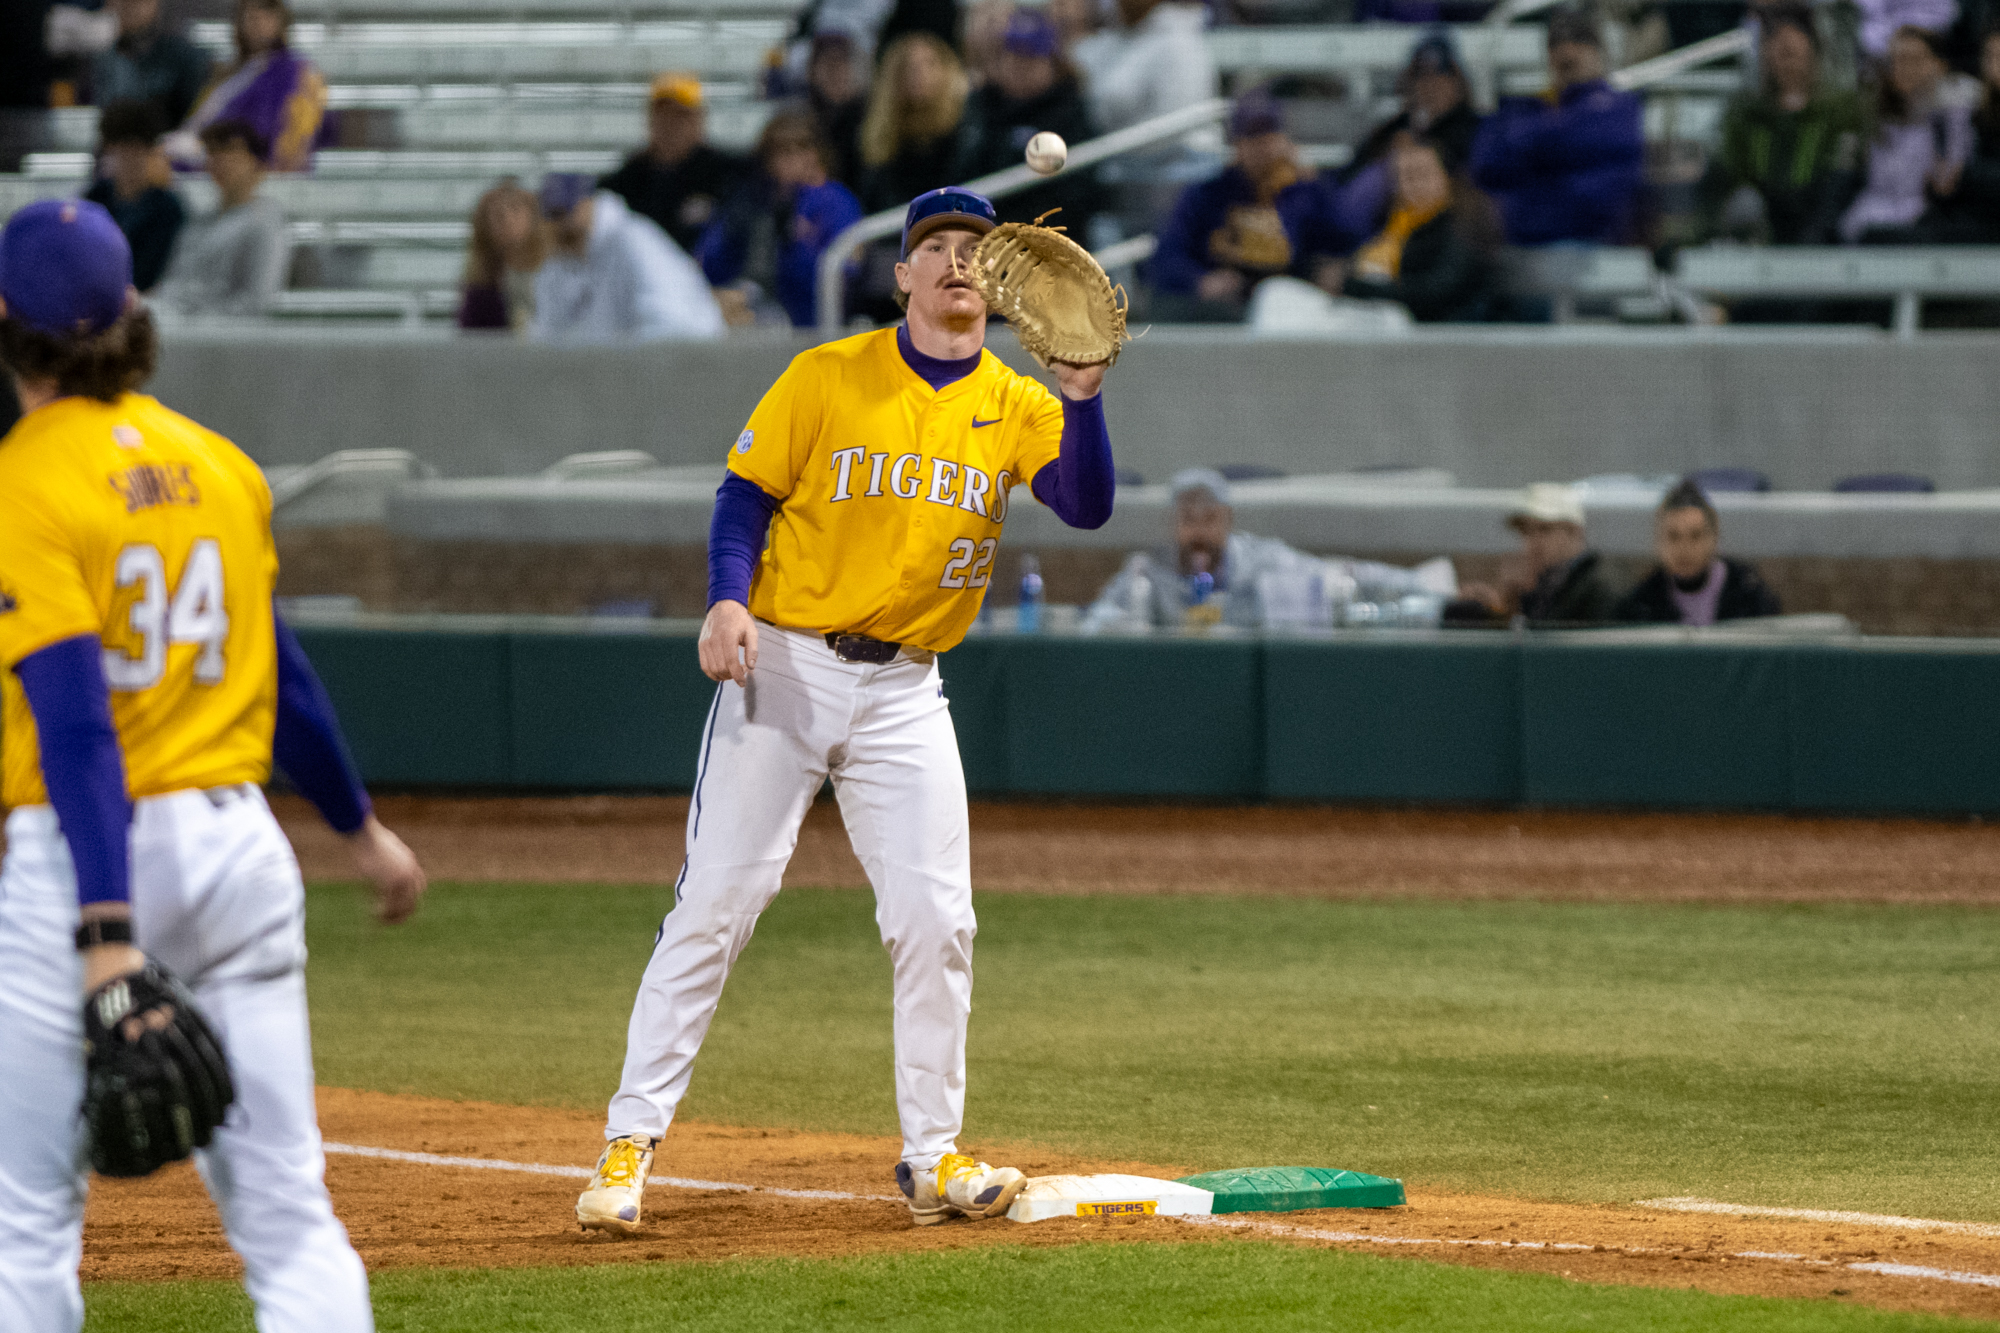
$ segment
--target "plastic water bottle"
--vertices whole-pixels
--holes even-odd
[[[1041,631],[1044,587],[1037,556],[1028,552],[1022,558],[1022,572],[1018,605],[1016,627],[1019,633],[1037,633]]]
[[[1142,567],[1134,571],[1129,591],[1129,598],[1126,611],[1129,628],[1140,631],[1150,630],[1152,626],[1153,590],[1152,582]]]

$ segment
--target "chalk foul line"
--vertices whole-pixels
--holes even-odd
[[[1174,1220],[1189,1224],[1249,1230],[1296,1238],[1349,1243],[1361,1242],[1385,1245],[1458,1247],[1563,1252],[1607,1251],[1630,1255],[1658,1255],[1671,1257],[1684,1252],[1655,1247],[1556,1242],[1390,1236],[1301,1227],[1255,1220],[1239,1214],[1213,1217],[1177,1216]],[[2000,1289],[2000,1275],[1888,1262],[1860,1262],[1842,1263],[1785,1252],[1739,1251],[1718,1257],[1789,1263],[1897,1277],[1925,1279]]]
[[[584,1167],[512,1162],[504,1160],[442,1155],[329,1142],[322,1144],[326,1153],[449,1168],[507,1171],[521,1173],[588,1179],[594,1174],[593,1169]],[[709,1192],[722,1191],[766,1194],[788,1198],[842,1201],[870,1201],[903,1202],[899,1196],[873,1196],[840,1191],[792,1189],[668,1176],[654,1175],[647,1178],[647,1185]]]
[[[1795,1219],[1901,1229],[1939,1231],[2000,1239],[2000,1225],[1937,1220],[1858,1212],[1742,1205],[1694,1197],[1669,1197],[1635,1201],[1637,1206],[1677,1212]]]
[[[1672,1255],[1678,1252],[1658,1247],[1608,1246],[1587,1243],[1396,1236],[1287,1225],[1239,1215],[1173,1217],[1174,1221],[1190,1225],[1242,1230],[1298,1239],[1394,1246],[1426,1246],[1566,1252],[1605,1251],[1638,1255]],[[2000,1227],[1812,1210],[1748,1208],[1696,1199],[1641,1200],[1639,1205],[1673,1211],[1783,1217],[1959,1231],[1979,1235],[2000,1235]],[[323,1144],[325,1153],[445,1168],[487,1170],[586,1179],[594,1173],[590,1168],[435,1154],[329,1142]],[[2000,1275],[1888,1262],[1840,1263],[1782,1252],[1740,1251],[1720,1257],[1797,1264],[2000,1289]],[[786,1198],[838,1201],[902,1202],[901,1198],[825,1190],[792,1189],[667,1176],[648,1176],[647,1185],[708,1192],[719,1191],[766,1194]]]

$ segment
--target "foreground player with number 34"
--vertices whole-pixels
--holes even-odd
[[[132,254],[111,216],[97,204],[67,200],[27,205],[0,232],[0,360],[13,375],[25,415],[0,442],[0,667],[5,667],[1,798],[11,809],[0,881],[0,1328],[12,1333],[75,1333],[84,1319],[78,1279],[87,1160],[105,1175],[139,1176],[193,1153],[243,1268],[260,1333],[365,1333],[373,1327],[366,1274],[328,1200],[316,1114],[304,986],[303,888],[297,863],[261,792],[274,758],[348,843],[386,921],[407,918],[425,887],[416,859],[371,813],[319,681],[275,611],[271,494],[257,466],[231,443],[137,392],[156,360],[154,328],[131,288]]]
[[[874,888],[880,932],[892,959],[896,1095],[904,1142],[896,1177],[917,1225],[1003,1214],[1024,1183],[1021,1173],[960,1156],[973,933],[966,792],[956,740],[935,659],[967,633],[990,585],[1012,486],[1023,483],[1069,525],[1094,529],[1110,518],[1115,480],[1099,390],[1106,366],[1051,363],[1061,398],[983,350],[988,309],[969,274],[973,248],[997,223],[990,200],[953,187],[920,195],[907,210],[897,279],[908,322],[824,345],[799,355],[760,402],[730,454],[711,529],[709,607],[698,647],[703,670],[720,683],[705,730],[682,870],[633,1009],[621,1086],[608,1111],[605,1152],[576,1212],[586,1229],[636,1230],[651,1159],[685,1091],[728,972],[778,888],[807,809],[830,774],[852,845]]]

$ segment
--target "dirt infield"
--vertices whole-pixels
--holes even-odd
[[[582,1234],[573,1223],[577,1178],[376,1160],[335,1154],[327,1176],[338,1209],[369,1268],[530,1266],[675,1261],[770,1255],[827,1256],[948,1249],[985,1244],[1060,1245],[1086,1240],[1237,1242],[1246,1237],[1561,1275],[1582,1281],[1696,1288],[1708,1292],[1845,1300],[1884,1307],[2000,1318],[2000,1289],[1853,1270],[1850,1262],[1894,1263],[1963,1272],[2000,1273],[2000,1238],[1805,1221],[1689,1215],[1637,1207],[1560,1205],[1438,1192],[1413,1185],[1405,1208],[1249,1215],[1244,1230],[1160,1218],[1015,1224],[1002,1220],[915,1229],[898,1201],[791,1198],[756,1192],[652,1188],[645,1233],[626,1241]],[[587,1167],[602,1134],[592,1114],[322,1089],[320,1121],[330,1142],[526,1163]],[[192,1169],[183,1165],[138,1182],[96,1181],[89,1206],[83,1275],[86,1280],[230,1277],[239,1271]],[[655,1163],[655,1173],[768,1187],[890,1195],[895,1139],[680,1124]],[[970,1145],[1036,1174],[1081,1170],[1126,1170],[1158,1176],[1186,1174],[1181,1165],[1084,1161],[1028,1146]],[[1315,1230],[1345,1233],[1343,1241],[1298,1234]],[[1554,1251],[1536,1243],[1590,1246]]]
[[[1413,896],[1589,900],[1975,903],[2000,905],[2000,826],[1969,822],[1858,819],[1812,820],[1781,816],[1420,811],[1090,804],[974,803],[971,820],[974,885],[981,891],[1194,893],[1261,892],[1330,897]],[[688,801],[677,797],[602,797],[474,800],[391,797],[380,802],[381,813],[420,853],[435,880],[670,883],[679,868]],[[823,886],[866,886],[832,801],[821,800],[807,818],[786,882]],[[309,878],[342,878],[353,874],[338,840],[295,798],[276,803]]]

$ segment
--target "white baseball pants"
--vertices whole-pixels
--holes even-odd
[[[196,1160],[231,1243],[242,1259],[260,1333],[368,1333],[373,1327],[366,1274],[330,1204],[315,1110],[304,980],[303,889],[295,857],[259,791],[248,785],[137,801],[131,835],[134,932],[138,946],[188,984],[225,1046],[238,1096],[223,1125]],[[0,871],[0,1328],[13,1333],[75,1333],[84,1318],[78,1278],[89,1153],[79,1113],[83,1086],[81,969],[72,939],[79,917],[73,866],[54,811],[46,805],[16,809],[7,820],[7,853]]]
[[[955,735],[935,661],[867,665],[840,661],[820,636],[763,625],[758,662],[746,685],[723,682],[711,707],[688,825],[686,859],[631,1016],[621,1087],[609,1106],[607,1138],[633,1133],[664,1135],[682,1098],[730,968],[750,938],[759,914],[776,895],[808,807],[830,774],[850,840],[875,892],[879,933],[892,958],[896,1092],[906,1160],[923,1169],[954,1150],[963,1114],[973,934],[965,786]]]

